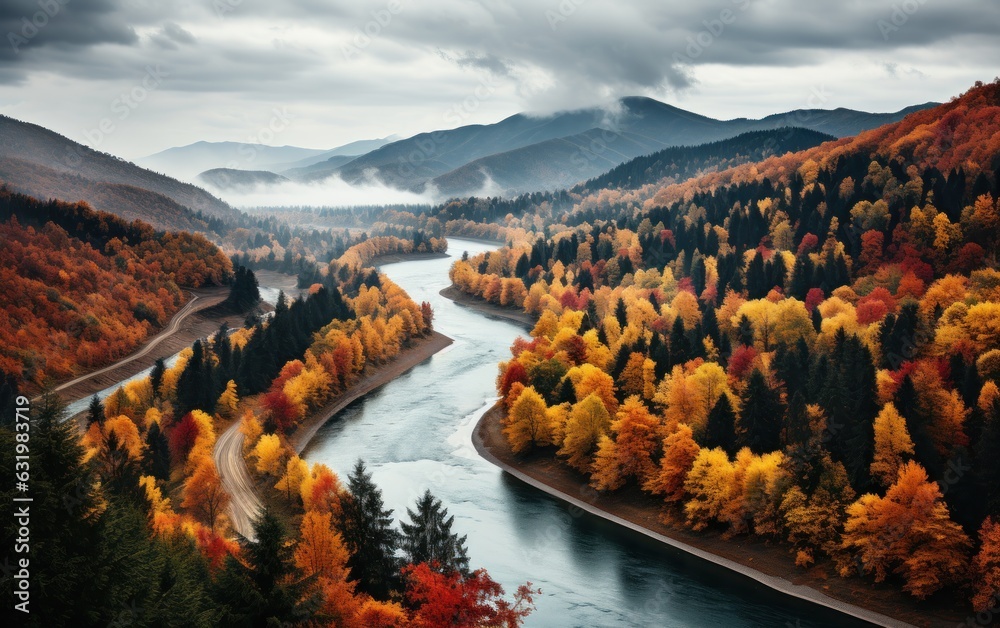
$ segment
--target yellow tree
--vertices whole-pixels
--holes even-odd
[[[637,395],[632,395],[621,405],[611,426],[611,431],[614,435],[614,440],[605,437],[601,439],[593,470],[592,484],[600,490],[615,490],[631,479],[637,480],[640,484],[644,483],[654,474],[656,467],[652,459],[659,443],[658,431],[659,421],[649,411]]]
[[[278,436],[274,434],[266,434],[261,436],[253,450],[253,455],[257,459],[256,468],[258,472],[276,476],[282,467],[285,451]]]
[[[301,487],[304,480],[309,474],[309,465],[296,454],[287,461],[285,474],[281,478],[275,486],[276,490],[285,492],[287,500],[291,501],[293,495],[300,496]]]
[[[543,446],[551,443],[551,429],[547,416],[547,407],[543,398],[534,388],[529,386],[523,390],[514,402],[505,421],[504,434],[515,453],[519,453],[533,446]]]
[[[303,515],[300,527],[300,536],[294,552],[294,559],[297,566],[307,578],[313,576],[339,581],[345,581],[348,574],[346,563],[349,557],[349,553],[340,534],[332,528],[332,515],[328,512],[309,511]]]
[[[263,432],[262,426],[258,418],[250,410],[246,410],[241,418],[240,431],[243,436],[243,446],[245,452],[256,445]]]
[[[239,400],[237,393],[237,387],[234,380],[229,380],[224,391],[220,396],[217,402],[217,410],[219,414],[225,418],[229,419],[234,416]]]
[[[680,423],[675,431],[663,440],[663,452],[658,471],[652,474],[643,487],[646,491],[663,496],[666,502],[679,502],[686,497],[684,484],[696,458],[701,450],[693,438],[693,433],[690,427],[684,423]]]
[[[661,391],[665,386],[665,391],[657,396],[656,400],[665,406],[665,427],[666,433],[672,432],[679,423],[687,423],[697,436],[703,432],[707,420],[708,410],[703,388],[685,371],[681,365],[676,365],[672,370],[670,376],[661,383]]]
[[[122,415],[117,417],[106,419],[103,426],[105,438],[114,433],[120,445],[128,452],[129,459],[137,460],[141,459],[145,446],[135,423],[127,416]]]
[[[617,400],[614,393],[615,389],[614,380],[610,375],[590,364],[582,364],[569,370],[567,375],[573,382],[577,400],[581,400],[592,394],[596,394],[603,403],[608,412],[613,413],[617,411]]]
[[[906,422],[892,403],[887,403],[876,417],[874,426],[875,449],[873,462],[870,467],[870,471],[883,487],[889,487],[895,480],[904,463],[904,455],[914,455],[914,446],[906,427]]]
[[[890,572],[901,575],[905,581],[904,590],[921,599],[946,586],[961,582],[965,577],[968,564],[966,553],[970,546],[969,539],[958,525],[951,520],[938,485],[929,481],[926,471],[918,464],[911,461],[900,470],[896,481],[883,497],[867,494],[849,507],[843,535],[843,548],[855,555],[866,573],[874,573],[876,582],[882,582]],[[853,565],[847,564],[841,567],[842,573],[848,573]]]
[[[607,433],[611,423],[610,414],[598,394],[592,393],[573,406],[566,424],[565,434],[563,444],[558,453],[567,458],[567,462],[572,466],[582,472],[588,472],[592,463],[591,456],[601,437]]]
[[[731,492],[733,488],[735,472],[734,467],[727,455],[720,447],[713,449],[701,449],[694,461],[685,481],[684,490],[690,497],[684,507],[688,525],[696,530],[700,530],[721,517],[729,502]]]
[[[223,488],[213,460],[211,456],[203,456],[198,460],[193,473],[184,484],[184,498],[181,507],[194,514],[214,532],[218,517],[223,513],[229,502],[229,497]]]

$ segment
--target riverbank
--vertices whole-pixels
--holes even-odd
[[[418,252],[414,253],[404,253],[388,254],[375,257],[366,264],[368,266],[377,266],[408,261],[414,261],[445,258],[449,256],[443,252],[437,252],[421,253]]]
[[[591,514],[653,539],[687,555],[694,556],[720,570],[737,574],[786,595],[831,609],[857,619],[884,626],[955,626],[965,621],[965,617],[950,609],[921,605],[898,590],[853,579],[839,578],[829,564],[816,566],[806,571],[796,568],[786,546],[744,536],[726,539],[717,533],[695,533],[679,521],[666,524],[661,520],[662,502],[635,489],[603,494],[591,488],[584,477],[547,454],[517,456],[511,451],[502,433],[502,408],[498,403],[484,414],[473,432],[473,444],[482,457],[521,481],[569,504],[572,512]]]
[[[492,304],[482,299],[463,292],[453,284],[439,291],[440,295],[458,304],[478,311],[486,316],[508,320],[526,327],[530,330],[535,326],[535,318],[525,312]]]
[[[436,331],[428,336],[417,340],[410,346],[404,349],[392,360],[386,364],[377,366],[355,383],[343,394],[302,422],[288,439],[289,443],[294,449],[296,453],[300,454],[323,425],[356,400],[391,381],[453,343],[452,339]]]

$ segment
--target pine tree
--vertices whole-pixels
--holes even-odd
[[[773,452],[781,448],[782,419],[784,412],[779,394],[769,386],[764,376],[758,369],[754,369],[750,376],[745,394],[740,418],[739,445],[748,447],[755,453],[760,454]]]
[[[470,575],[465,536],[459,536],[451,531],[455,516],[448,516],[447,508],[427,490],[422,497],[417,500],[415,512],[407,508],[410,523],[401,522],[402,533],[401,546],[407,558],[407,562],[412,564],[427,563],[444,574],[458,572],[465,576]]]
[[[150,373],[150,381],[154,396],[154,397],[158,397],[159,393],[159,389],[166,369],[164,358],[157,358]]]
[[[299,623],[309,619],[319,601],[313,596],[304,597],[305,588],[309,581],[295,578],[292,560],[292,549],[280,520],[265,508],[253,522],[253,540],[241,538],[241,561],[229,555],[214,584],[213,597],[221,608],[221,625],[244,626],[267,626]]]
[[[158,423],[154,422],[147,431],[146,440],[146,448],[144,456],[144,471],[156,478],[162,480],[169,480],[170,472],[170,453],[168,440],[161,430]]]
[[[737,327],[737,339],[739,343],[745,346],[752,347],[754,343],[754,331],[753,326],[748,317],[744,314],[739,319]]]
[[[88,427],[96,423],[103,423],[105,417],[103,404],[99,397],[95,394],[91,399],[88,407],[87,422]]]
[[[102,565],[98,563],[100,542],[99,507],[101,499],[93,474],[83,461],[84,453],[72,421],[63,422],[63,406],[55,395],[49,394],[32,404],[30,461],[32,501],[30,506],[31,524],[30,563],[32,575],[30,608],[32,620],[39,626],[70,625],[74,623],[94,624],[99,622],[102,612],[93,601],[99,599]],[[0,427],[0,445],[6,453],[15,451],[14,430]],[[7,477],[14,477],[15,456],[3,454],[0,458],[0,468]],[[2,528],[5,547],[15,548],[16,527],[6,523]],[[0,498],[10,505],[12,497],[20,497],[11,482],[0,488]],[[12,586],[5,586],[3,598],[9,610],[16,604]]]
[[[716,402],[708,416],[705,433],[705,447],[709,449],[718,447],[723,449],[730,457],[736,453],[736,416],[728,395],[723,393]]]
[[[351,574],[350,579],[357,582],[358,589],[380,600],[387,600],[399,587],[399,562],[395,555],[399,542],[399,534],[392,526],[392,511],[384,509],[381,490],[373,483],[371,473],[367,471],[363,462],[359,459],[348,478],[348,487],[351,494],[345,501],[341,533],[352,555],[347,564]]]
[[[687,336],[683,319],[678,315],[674,320],[669,339],[670,366],[686,363],[691,358],[691,344]]]

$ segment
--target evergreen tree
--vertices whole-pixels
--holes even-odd
[[[760,454],[772,452],[781,448],[782,419],[784,411],[779,394],[769,386],[763,374],[755,368],[749,379],[743,401],[743,406],[740,418],[739,445],[748,447],[755,453]]]
[[[418,499],[415,512],[408,508],[407,512],[411,523],[401,522],[402,533],[401,546],[410,564],[427,563],[433,565],[443,573],[459,572],[464,576],[469,575],[469,561],[464,536],[459,536],[451,531],[455,516],[448,516],[447,509],[427,490],[422,497]]]
[[[95,423],[103,424],[105,417],[104,410],[104,406],[98,395],[94,394],[91,399],[88,407],[87,422],[88,427]]]
[[[731,403],[727,394],[722,394],[717,401],[708,415],[705,436],[705,448],[721,447],[730,457],[736,453],[736,416]]]
[[[150,373],[150,381],[154,397],[159,397],[159,390],[166,368],[164,359],[162,358],[157,358]]]
[[[144,456],[144,471],[155,478],[166,481],[170,479],[170,453],[168,440],[161,430],[158,423],[154,422],[148,430],[145,441],[146,445]]]
[[[674,320],[669,339],[670,364],[671,366],[684,363],[691,359],[692,355],[692,351],[691,344],[687,336],[683,319],[678,315]]]
[[[918,395],[911,377],[907,374],[896,393],[895,402],[897,409],[906,421],[906,426],[914,446],[914,460],[920,464],[928,473],[930,477],[936,480],[941,478],[941,466],[940,457],[928,428],[928,418],[920,406]]]
[[[30,482],[32,502],[30,506],[30,569],[31,573],[30,626],[92,625],[100,623],[102,611],[95,602],[103,596],[99,575],[105,566],[99,563],[101,538],[99,523],[101,497],[96,487],[96,480],[86,464],[75,424],[64,419],[63,405],[55,394],[47,394],[32,404],[30,463]],[[10,522],[2,525],[4,546],[10,550],[16,546],[17,528],[9,514]],[[14,429],[0,428],[0,446],[6,452],[15,452]],[[0,455],[0,470],[9,478],[15,477],[15,455]],[[13,504],[12,499],[24,495],[16,492],[12,481],[0,486],[0,498],[7,504]],[[4,587],[3,597],[6,608],[13,609],[18,600],[12,585]],[[11,566],[17,559],[28,556],[11,554]]]
[[[754,333],[753,324],[745,314],[739,318],[737,329],[737,339],[740,344],[747,346],[753,346],[754,340]]]
[[[313,610],[318,606],[318,598],[304,595],[309,580],[297,579],[292,562],[292,549],[280,520],[265,508],[253,522],[253,540],[241,537],[242,561],[229,555],[215,583],[213,596],[221,611],[223,625],[238,626],[275,626],[302,622],[309,619]]]
[[[345,500],[341,533],[351,554],[347,564],[350,572],[350,579],[357,582],[358,589],[380,600],[389,599],[393,592],[398,590],[400,565],[395,555],[399,542],[399,534],[392,526],[392,511],[384,509],[381,490],[375,485],[363,462],[359,459],[348,478],[349,498]]]
[[[615,316],[618,323],[621,328],[625,327],[627,323],[627,312],[625,304],[623,299],[619,298],[616,304],[615,312]]]

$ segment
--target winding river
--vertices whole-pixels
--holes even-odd
[[[512,341],[526,330],[507,321],[489,318],[438,295],[449,283],[448,270],[454,258],[466,251],[473,255],[496,247],[478,242],[450,239],[449,258],[410,261],[385,265],[381,269],[417,301],[430,301],[435,311],[434,328],[455,340],[453,345],[344,410],[337,419],[324,426],[304,452],[308,460],[326,463],[344,478],[358,458],[364,459],[398,519],[426,488],[440,498],[455,517],[454,530],[467,535],[471,564],[486,568],[509,592],[527,580],[543,590],[527,626],[602,626],[719,627],[759,626],[792,627],[853,625],[847,619],[732,578],[704,571],[696,560],[684,560],[643,537],[577,511],[511,477],[478,456],[470,441],[475,422],[495,400],[496,363],[508,356]]]

